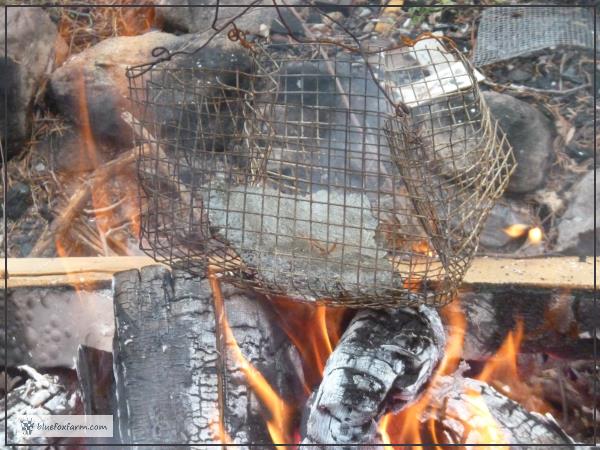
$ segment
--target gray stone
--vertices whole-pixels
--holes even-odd
[[[204,32],[211,29],[216,14],[216,0],[157,0],[157,4],[162,7],[156,9],[156,17],[165,30],[191,33]],[[262,33],[261,25],[265,25],[270,28],[271,23],[277,14],[274,8],[254,8],[235,21],[237,26],[243,30],[253,33]],[[222,26],[242,12],[247,7],[237,0],[221,0],[216,25],[218,27]],[[271,0],[264,0],[260,3],[264,5],[272,4]]]
[[[193,81],[201,84],[205,75],[203,68],[214,70],[229,69],[232,78],[235,70],[248,70],[248,53],[240,44],[229,41],[224,35],[215,39],[199,53],[188,55],[177,55],[167,62],[161,62],[157,69],[169,68],[175,70],[169,72],[156,70],[151,83],[147,84],[148,78],[130,80],[137,90],[147,89],[146,94],[139,94],[140,101],[156,102],[157,106],[143,104],[133,105],[130,99],[130,81],[126,75],[127,68],[158,61],[152,54],[154,48],[163,47],[172,52],[183,50],[190,53],[204,43],[211,33],[179,36],[161,32],[152,32],[137,36],[109,38],[73,57],[52,75],[49,95],[56,109],[78,126],[78,131],[85,133],[88,122],[93,136],[99,144],[107,144],[116,148],[127,148],[131,146],[133,134],[130,125],[122,119],[122,111],[130,111],[138,118],[143,109],[144,120],[160,124],[164,130],[177,132],[184,122],[190,130],[198,120],[209,120],[194,113],[180,118],[182,103],[190,107],[197,99],[199,88],[195,85],[191,87],[181,85]],[[206,124],[207,129],[215,130],[215,123]],[[229,82],[224,73],[221,77],[225,83]],[[170,95],[171,100],[165,102],[165,95]],[[191,89],[195,89],[196,97],[190,94]],[[180,68],[185,69],[180,73],[175,71]],[[173,79],[180,83],[173,86]],[[214,135],[225,134],[215,131]]]
[[[567,208],[558,225],[558,237],[555,249],[567,255],[575,255],[590,256],[594,255],[594,236],[596,236],[596,253],[600,255],[600,236],[597,228],[594,228],[594,205],[600,209],[600,195],[598,192],[598,182],[594,183],[594,171],[590,171],[577,183],[570,190],[570,200]]]
[[[492,116],[498,120],[500,126],[507,136],[508,141],[512,145],[517,164],[516,169],[512,176],[508,185],[507,191],[513,193],[529,193],[541,187],[545,179],[546,172],[554,156],[553,143],[555,132],[552,122],[544,114],[534,107],[509,95],[489,91],[482,94],[490,109]]]
[[[312,297],[312,292],[324,291],[341,296],[344,289],[353,292],[359,289],[374,291],[376,286],[393,288],[393,268],[387,257],[387,249],[377,243],[378,220],[373,216],[370,202],[366,195],[333,189],[316,191],[309,195],[288,195],[269,187],[217,187],[214,182],[211,190],[206,189],[204,201],[207,206],[211,225],[220,232],[247,264],[256,270],[258,278],[268,287],[276,286],[291,294],[299,293],[308,298]]]
[[[55,61],[55,57],[65,45],[57,32],[57,28],[48,15],[43,9],[32,7],[10,7],[7,14],[8,23],[5,24],[4,13],[0,14],[0,29],[4,30],[7,24],[7,43],[8,57],[6,62],[4,56],[5,40],[3,32],[0,38],[0,99],[7,95],[8,105],[8,116],[4,117],[4,108],[0,108],[0,134],[4,132],[6,121],[8,130],[8,152],[9,157],[18,153],[29,136],[31,128],[32,118],[31,113],[34,99],[46,75],[51,71]]]
[[[514,240],[504,230],[511,225],[520,224],[529,225],[533,224],[533,218],[529,210],[524,207],[511,203],[497,203],[490,212],[480,236],[480,242],[481,246],[494,249],[503,247]]]
[[[50,80],[49,95],[50,101],[60,113],[83,129],[88,122],[94,138],[101,142],[108,142],[122,148],[130,147],[133,134],[131,129],[121,118],[121,111],[130,109],[129,94],[129,84],[126,74],[127,67],[147,63],[154,60],[151,53],[154,48],[160,46],[173,50],[190,41],[167,33],[152,32],[137,36],[109,38],[72,57],[53,73]]]
[[[28,185],[21,182],[17,182],[8,189],[6,198],[7,214],[8,219],[13,220],[19,219],[33,202],[30,188]],[[0,206],[0,212],[2,209]]]

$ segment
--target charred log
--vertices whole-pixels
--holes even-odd
[[[584,291],[570,292],[531,290],[521,288],[513,289],[507,287],[500,289],[482,289],[477,291],[462,293],[460,304],[466,316],[467,326],[463,358],[467,360],[481,360],[486,359],[497,351],[509,331],[515,329],[518,320],[522,322],[525,331],[520,351],[524,353],[533,353],[542,352],[571,360],[594,359],[594,329],[600,321],[600,313],[594,308],[593,293]]]
[[[222,442],[263,444],[269,446],[271,441],[264,418],[268,416],[262,404],[250,388],[229,348],[218,343],[220,332],[216,326],[213,295],[208,281],[179,271],[172,272],[161,266],[151,266],[140,269],[115,274],[115,323],[114,370],[116,379],[118,430],[123,443],[160,443],[162,448],[170,443],[215,444]],[[267,302],[260,297],[224,285],[223,289],[225,313],[236,341],[247,360],[262,372],[272,387],[285,399],[294,401],[295,386],[300,387],[290,356],[290,346],[284,333],[278,329]]]
[[[306,422],[303,444],[313,444],[315,448],[326,448],[326,444],[334,445],[338,448],[357,443],[370,444],[376,441],[376,429],[377,421],[385,406],[399,408],[413,400],[427,382],[442,354],[445,340],[442,324],[435,310],[425,307],[416,309],[404,308],[396,310],[362,310],[355,316],[326,364],[323,380],[318,391],[314,394]]]
[[[427,442],[440,442],[457,445],[479,444],[491,441],[512,446],[516,445],[523,450],[529,450],[541,445],[558,445],[562,449],[575,449],[575,442],[565,433],[551,416],[528,411],[517,403],[501,394],[485,383],[456,374],[452,376],[443,376],[436,381],[430,393],[430,403],[427,409],[418,419],[425,425],[429,420],[434,420],[434,427],[423,426],[424,433],[435,434],[428,436]]]

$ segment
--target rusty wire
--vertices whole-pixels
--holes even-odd
[[[454,48],[433,37],[393,48],[361,47],[354,36],[333,40],[295,39],[279,44],[250,38],[232,22],[218,31],[235,40],[229,61],[208,58],[210,44],[197,51],[128,70],[140,153],[138,168],[142,204],[141,245],[153,258],[201,275],[209,269],[226,279],[271,295],[286,295],[302,301],[317,301],[333,305],[383,307],[414,304],[442,305],[451,300],[476,250],[480,228],[495,200],[503,191],[513,166],[511,149],[483,103],[470,65]]]

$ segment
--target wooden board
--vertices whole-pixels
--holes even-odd
[[[464,285],[512,285],[528,287],[592,290],[594,286],[594,258],[588,258],[583,262],[577,257],[556,257],[520,259],[477,257],[464,278]],[[113,273],[134,269],[157,263],[147,256],[131,256],[127,257],[84,257],[62,258],[8,258],[8,287],[33,286],[47,286],[69,284],[102,283],[111,283]],[[0,272],[4,275],[3,268]]]

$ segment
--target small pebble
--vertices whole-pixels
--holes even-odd
[[[360,18],[364,18],[369,17],[372,13],[371,9],[370,8],[362,7],[358,9],[358,17]]]

